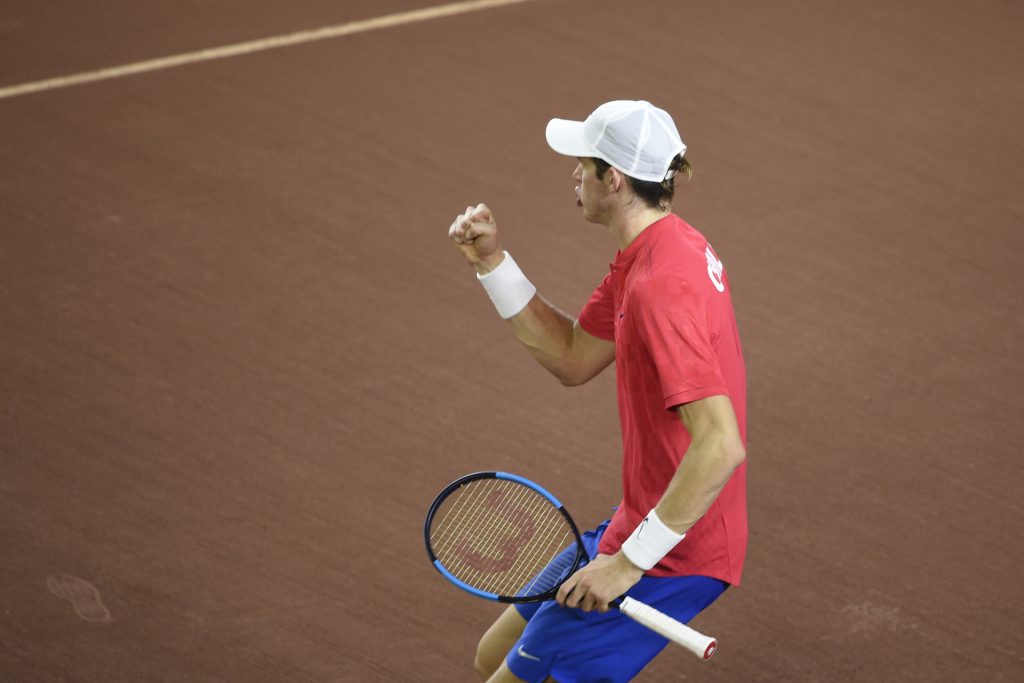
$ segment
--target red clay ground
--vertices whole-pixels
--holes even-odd
[[[681,190],[676,210],[709,235],[730,273],[749,365],[751,546],[745,582],[697,620],[723,644],[712,663],[669,649],[639,678],[644,681],[1024,681],[1021,425],[1024,262],[1023,8],[1011,2],[801,3],[538,0],[521,5],[0,101],[0,658],[2,681],[469,681],[475,640],[500,609],[464,595],[435,576],[421,547],[421,516],[438,487],[467,470],[502,467],[549,483],[581,521],[598,522],[617,500],[618,434],[611,372],[582,389],[563,390],[520,350],[444,237],[448,224],[467,204],[485,200],[496,210],[506,245],[549,300],[577,311],[613,256],[611,240],[577,216],[568,162],[547,150],[542,129],[550,116],[581,117],[608,98],[649,98],[676,114],[697,173]],[[108,1],[87,12],[74,3],[7,2],[0,10],[0,86],[423,7],[415,2],[167,3]]]

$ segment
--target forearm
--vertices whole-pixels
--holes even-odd
[[[504,255],[500,261],[495,257],[477,262],[475,266],[480,280],[502,317],[508,320],[517,338],[540,364],[567,386],[574,386],[586,382],[610,363],[614,357],[614,343],[591,337],[582,330],[573,318],[548,303],[536,293],[536,289],[526,278],[510,256]]]
[[[745,451],[738,436],[718,433],[709,435],[692,443],[656,508],[658,516],[670,529],[679,534],[685,533],[705,514],[725,486],[734,471],[745,459]]]
[[[540,364],[565,384],[577,384],[577,374],[573,359],[573,330],[575,322],[573,318],[549,304],[537,294],[520,313],[513,317],[509,321],[517,338]]]

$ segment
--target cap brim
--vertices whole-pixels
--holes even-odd
[[[574,157],[595,157],[595,151],[586,143],[583,132],[583,122],[557,119],[550,120],[546,129],[546,140],[550,147],[557,153]]]

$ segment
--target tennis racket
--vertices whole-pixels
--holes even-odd
[[[502,472],[478,472],[461,477],[444,488],[430,506],[425,522],[426,549],[435,568],[452,583],[476,596],[505,603],[538,602],[554,598],[561,584],[589,558],[576,525],[560,501],[539,485],[519,476]],[[624,614],[668,639],[681,645],[703,660],[711,659],[717,649],[717,639],[702,634],[673,618],[627,595],[610,603]]]

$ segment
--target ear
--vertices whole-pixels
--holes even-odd
[[[618,192],[625,181],[623,174],[617,169],[611,166],[608,173],[609,179],[609,187],[611,191]]]

